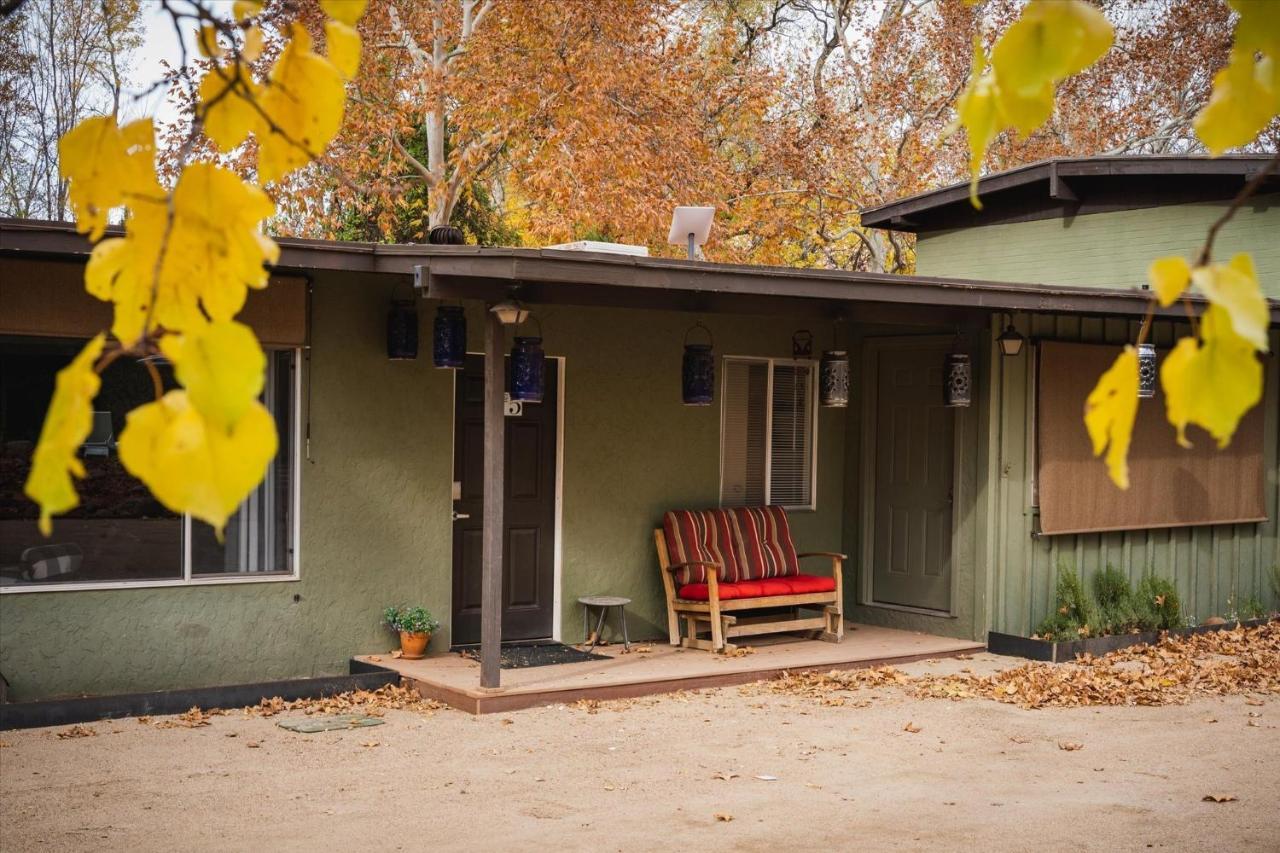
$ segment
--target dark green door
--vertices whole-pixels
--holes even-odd
[[[943,405],[943,365],[947,344],[899,344],[895,343],[878,351],[876,371],[873,539],[872,598],[875,602],[943,611],[951,610],[952,498],[954,462],[954,411]]]

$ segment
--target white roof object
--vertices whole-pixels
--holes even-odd
[[[554,250],[590,252],[602,252],[647,257],[649,253],[647,246],[588,240],[581,240],[573,242],[558,244],[544,247],[545,249]]]
[[[693,234],[694,244],[699,246],[704,244],[709,236],[715,211],[715,207],[677,206],[674,211],[668,239],[669,244],[686,245],[689,235]]]

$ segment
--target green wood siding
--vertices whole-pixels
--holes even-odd
[[[1268,522],[1258,524],[1223,525],[1060,536],[1034,536],[1032,493],[1034,457],[1034,363],[1029,353],[1016,358],[992,358],[992,381],[998,392],[990,402],[998,460],[988,473],[997,508],[990,588],[992,630],[1027,635],[1049,611],[1057,573],[1062,566],[1078,571],[1086,581],[1107,564],[1125,570],[1134,583],[1148,570],[1174,581],[1186,612],[1198,619],[1224,614],[1252,595],[1277,606],[1268,581],[1268,569],[1280,563],[1276,514],[1280,499],[1280,463],[1277,459],[1277,423],[1280,412],[1280,374],[1273,356],[1269,361],[1266,396],[1261,404],[1267,414],[1264,444]],[[1068,317],[1016,317],[1019,328],[1033,336],[1085,342],[1124,343],[1136,339],[1136,322]],[[1157,323],[1152,336],[1157,346],[1166,347],[1187,330]],[[1272,350],[1280,349],[1280,334],[1272,334]]]
[[[921,274],[1004,281],[1103,287],[1138,287],[1144,285],[1149,261],[1168,254],[1193,258],[1203,243],[1207,227],[1224,211],[1224,204],[1187,204],[945,231],[921,236],[917,246],[917,272]],[[1264,292],[1280,299],[1280,194],[1260,197],[1240,210],[1221,232],[1215,246],[1215,257],[1224,260],[1240,250],[1252,252]]]

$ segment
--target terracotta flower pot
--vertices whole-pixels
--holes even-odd
[[[401,659],[423,659],[426,655],[426,650],[431,634],[427,632],[412,632],[400,631]]]

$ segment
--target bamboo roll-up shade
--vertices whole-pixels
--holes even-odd
[[[1130,488],[1123,492],[1110,481],[1104,461],[1094,456],[1083,422],[1084,403],[1100,375],[1108,369],[1121,350],[1119,346],[1042,341],[1038,352],[1037,415],[1038,488],[1041,532],[1055,534],[1265,521],[1263,432],[1265,409],[1276,401],[1264,401],[1251,410],[1241,422],[1230,444],[1220,451],[1209,434],[1193,426],[1187,430],[1193,449],[1180,448],[1165,415],[1165,403],[1158,382],[1155,398],[1141,400],[1129,453]]]
[[[83,285],[84,265],[79,263],[20,258],[0,258],[0,334],[51,337],[87,338],[111,326],[112,306],[89,295]],[[307,342],[306,313],[306,279],[292,276],[272,276],[266,290],[250,289],[243,309],[236,319],[252,327],[264,345],[280,347],[304,346]]]

